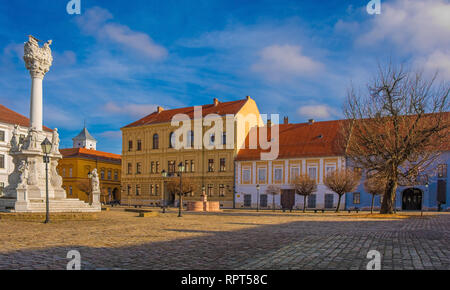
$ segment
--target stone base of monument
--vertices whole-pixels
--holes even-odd
[[[17,199],[0,198],[0,212],[21,213],[46,213],[46,204],[45,199],[31,199],[18,201]],[[71,199],[68,198],[64,199],[49,199],[49,213],[76,213],[99,212],[101,208],[100,204],[96,205],[94,204],[90,205],[87,203],[78,199]]]
[[[198,212],[220,212],[220,203],[218,202],[198,201],[194,202],[188,202],[187,205],[187,211]]]

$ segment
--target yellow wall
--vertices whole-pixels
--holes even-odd
[[[122,183],[122,204],[139,205],[159,205],[163,199],[169,200],[168,192],[164,194],[164,181],[161,175],[163,169],[168,171],[168,160],[175,160],[175,166],[187,160],[195,162],[195,172],[187,172],[182,175],[189,178],[196,183],[197,190],[193,195],[183,198],[186,202],[192,200],[200,200],[202,194],[201,189],[203,185],[207,194],[209,184],[213,186],[213,194],[207,198],[212,201],[219,201],[222,207],[232,207],[234,191],[234,162],[237,151],[236,139],[238,122],[234,122],[235,141],[233,149],[182,149],[178,150],[169,148],[169,134],[177,129],[169,123],[164,123],[128,128],[122,128],[123,143],[122,162],[122,170],[123,174]],[[238,113],[248,114],[253,113],[260,119],[259,112],[254,101],[250,98]],[[156,132],[159,136],[159,149],[153,149],[153,136]],[[151,173],[151,162],[160,162],[159,172]],[[219,172],[221,157],[226,159],[226,168],[225,172]],[[214,172],[208,172],[208,159],[214,159]],[[151,195],[151,186],[159,185],[159,192]],[[137,151],[137,140],[141,140],[143,150]],[[141,174],[136,173],[136,163],[141,163]],[[227,131],[225,117],[221,117],[225,131]],[[128,151],[129,141],[133,141],[133,149]],[[211,127],[203,126],[202,135]],[[222,184],[224,195],[219,195],[219,189]],[[140,186],[140,193],[136,196],[136,185]],[[128,173],[128,164],[131,164],[131,173]],[[216,136],[220,141],[222,136]],[[191,124],[194,131],[193,120]],[[130,194],[127,193],[130,186]]]
[[[57,168],[59,173],[63,178],[63,186],[66,191],[68,198],[77,198],[84,201],[89,202],[89,198],[87,194],[79,189],[80,182],[89,182],[88,173],[97,168],[99,174],[101,194],[101,202],[109,202],[108,189],[116,192],[116,198],[120,201],[120,194],[121,164],[117,162],[112,162],[90,159],[82,157],[68,157],[60,160]],[[105,173],[103,180],[100,176],[103,169]],[[108,178],[108,171],[111,170],[111,179]],[[114,172],[117,172],[117,180],[115,180]],[[70,194],[70,186],[72,189],[72,194]],[[70,175],[70,169],[72,169],[72,175]]]

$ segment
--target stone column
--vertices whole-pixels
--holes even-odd
[[[28,42],[25,43],[24,50],[24,57],[25,65],[30,74],[32,81],[30,109],[30,127],[38,131],[42,131],[43,115],[43,101],[42,82],[45,75],[50,69],[53,60],[50,47],[52,41],[50,40],[41,47],[39,47],[38,40],[30,35]]]

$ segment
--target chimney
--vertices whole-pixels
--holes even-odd
[[[247,101],[248,100],[252,98],[250,96],[246,96]]]
[[[286,115],[284,118],[284,124],[289,124],[288,119],[288,118]]]
[[[213,99],[214,106],[217,106],[219,104],[219,100],[216,98]]]
[[[268,119],[267,122],[267,126],[269,129],[272,125],[271,119]]]
[[[316,121],[313,119],[309,119],[308,123],[311,125]]]
[[[164,108],[160,106],[157,106],[157,113],[162,113],[160,112],[164,111]]]

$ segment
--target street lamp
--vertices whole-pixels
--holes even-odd
[[[258,184],[256,185],[257,193],[257,212],[259,212],[259,195],[260,185]]]
[[[165,182],[164,180],[167,176],[167,172],[164,170],[162,170],[161,175],[162,173],[163,181],[163,186],[162,190],[163,202],[162,206],[163,210],[163,213],[166,213],[166,205],[165,188]]]
[[[423,212],[424,196],[424,192],[422,191],[421,207],[421,216],[423,216]],[[427,192],[428,194],[428,186],[429,188],[428,180],[425,185]]]
[[[49,215],[49,202],[48,183],[48,164],[50,161],[48,154],[50,154],[52,147],[52,143],[47,139],[49,138],[45,138],[45,139],[41,144],[42,150],[45,155],[43,158],[44,164],[45,162],[46,178],[46,218],[44,222],[44,223],[48,223],[50,222]]]
[[[182,206],[182,173],[184,172],[185,168],[184,163],[182,162],[180,162],[178,166],[178,171],[180,179],[180,184],[179,201],[179,212],[178,217],[182,217],[182,212],[181,214]]]

